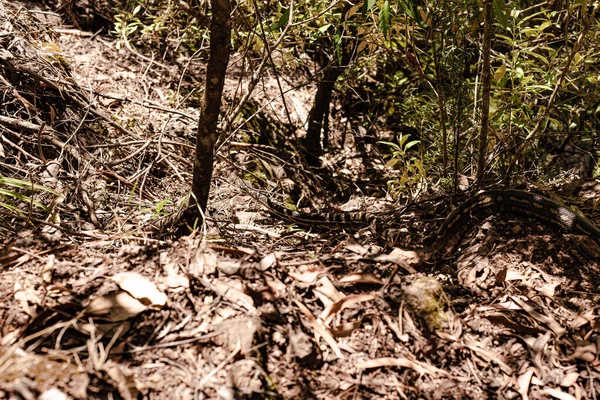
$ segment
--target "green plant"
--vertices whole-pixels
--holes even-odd
[[[18,215],[24,215],[28,212],[23,209],[26,204],[35,206],[50,214],[52,210],[39,201],[34,199],[33,194],[31,195],[21,193],[21,191],[29,191],[34,193],[39,192],[46,192],[62,198],[64,196],[59,193],[42,185],[34,184],[34,183],[13,178],[4,177],[0,175],[0,207],[4,208]],[[8,189],[5,187],[11,188],[13,189]]]
[[[172,203],[172,201],[170,198],[166,198],[156,203],[154,211],[157,217],[164,216],[168,214],[167,210],[166,212],[165,210],[165,206],[170,203]]]
[[[408,186],[412,186],[426,176],[426,172],[421,159],[414,156],[408,151],[419,144],[420,140],[410,140],[411,135],[399,133],[397,142],[379,141],[378,143],[388,147],[390,152],[389,155],[384,155],[384,159],[387,159],[386,163],[386,167],[395,169],[400,171],[400,176],[389,180],[387,184],[393,197],[400,191],[404,189]]]
[[[118,38],[116,45],[117,50],[120,50],[123,45],[127,46],[130,45],[130,36],[145,26],[138,15],[142,9],[142,4],[137,4],[133,10],[131,11],[122,10],[115,15],[114,29],[111,33],[115,34]]]

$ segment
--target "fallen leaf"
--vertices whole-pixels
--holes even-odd
[[[373,300],[379,297],[377,294],[359,294],[355,295],[349,295],[338,301],[334,303],[323,312],[322,319],[327,327],[337,313],[344,309],[360,303]]]
[[[518,391],[521,396],[522,396],[523,400],[528,400],[528,395],[529,389],[531,382],[532,377],[534,372],[534,368],[529,368],[525,373],[521,374],[518,378],[518,387],[519,387]]]
[[[559,389],[547,388],[549,389],[544,389],[541,394],[547,394],[555,398],[562,400],[578,400],[577,398],[569,394],[564,392]]]
[[[122,291],[120,292],[115,292],[93,299],[87,307],[83,310],[83,314],[103,319],[111,322],[122,321],[134,317],[148,308],[139,301],[126,292]]]
[[[55,267],[55,256],[52,254],[50,254],[46,263],[42,271],[42,280],[47,284],[51,283]]]
[[[166,303],[167,297],[165,293],[159,290],[153,282],[151,282],[145,277],[135,272],[125,272],[114,275],[112,279],[121,289],[127,292],[132,296],[145,304],[160,307],[164,306]]]
[[[414,361],[404,357],[396,358],[387,357],[385,358],[379,358],[355,363],[355,367],[359,369],[367,369],[383,367],[402,367],[411,369],[422,375],[426,374],[437,375],[448,375],[446,372],[431,365],[417,361]]]
[[[575,350],[571,357],[572,358],[579,359],[584,361],[591,362],[595,359],[598,352],[595,344],[587,341],[579,341]]]
[[[259,270],[264,272],[265,271],[266,271],[277,264],[277,260],[276,255],[275,253],[271,253],[266,256],[260,260],[259,265]]]
[[[320,335],[331,348],[339,359],[345,359],[336,341],[327,328],[323,325],[321,321],[317,320],[308,308],[298,300],[293,300],[303,314],[307,317],[316,334]]]
[[[346,275],[342,277],[337,281],[340,283],[358,283],[373,284],[382,285],[383,281],[374,275],[370,273],[364,273],[356,272],[358,273],[353,273]]]
[[[306,271],[302,272],[290,272],[289,275],[298,281],[305,283],[313,283],[320,275],[325,274],[329,271],[329,269],[321,266],[314,267],[309,267]]]

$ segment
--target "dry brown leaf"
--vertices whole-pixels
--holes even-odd
[[[550,328],[558,337],[562,336],[566,331],[558,322],[551,317],[540,313],[527,303],[515,296],[511,296],[512,300],[537,321],[544,324]]]
[[[275,253],[271,253],[266,256],[260,260],[259,265],[259,270],[264,272],[272,267],[277,265],[277,258]]]
[[[542,394],[547,394],[557,399],[562,400],[578,400],[577,398],[569,394],[564,392],[559,389],[549,388],[542,390]]]
[[[480,357],[487,362],[493,362],[499,366],[507,375],[512,375],[513,371],[511,367],[501,360],[500,360],[498,355],[491,351],[483,348],[478,343],[474,342],[468,342],[464,345],[470,349]]]
[[[104,369],[110,377],[115,383],[120,395],[126,400],[132,400],[137,398],[140,392],[134,377],[134,373],[123,366],[113,362],[114,361],[109,360],[104,367]]]
[[[396,358],[387,357],[385,358],[379,358],[355,363],[355,367],[359,369],[367,369],[383,367],[400,367],[409,368],[417,372],[422,375],[426,374],[435,375],[449,375],[446,371],[437,368],[429,364],[417,361],[414,361],[404,357]]]
[[[222,296],[229,301],[242,307],[243,307],[249,311],[255,311],[256,307],[255,307],[253,299],[248,295],[244,293],[236,288],[224,282],[218,280],[212,283],[212,287],[218,295]]]
[[[148,308],[145,305],[127,293],[127,292],[122,291],[120,292],[114,292],[92,300],[88,306],[83,310],[83,314],[86,315],[101,318],[101,319],[113,322],[122,321],[134,317]]]
[[[345,297],[341,300],[333,304],[329,307],[323,312],[322,319],[327,327],[328,326],[337,313],[344,309],[360,303],[373,300],[379,297],[377,294],[359,294],[355,295],[349,295]]]
[[[133,297],[139,300],[146,305],[150,306],[163,307],[166,303],[167,297],[165,293],[159,290],[153,282],[151,282],[145,277],[135,272],[123,272],[113,276],[112,279],[121,289],[129,293]]]
[[[308,308],[298,300],[293,300],[303,314],[307,317],[316,334],[320,335],[331,348],[339,359],[345,359],[337,343],[326,327],[318,320],[317,320]]]
[[[528,400],[528,395],[529,389],[531,382],[532,377],[535,370],[534,368],[528,368],[525,372],[518,377],[518,391],[521,395],[523,399],[524,400]]]
[[[330,330],[333,336],[337,338],[350,336],[354,331],[361,328],[363,324],[364,317],[358,321],[348,322],[342,324],[331,326]]]
[[[476,310],[479,312],[484,312],[500,310],[507,310],[520,311],[522,308],[515,303],[511,301],[505,301],[507,302],[503,302],[490,305],[482,306],[477,307]]]
[[[505,280],[508,281],[512,281],[521,280],[525,279],[525,276],[518,271],[517,271],[513,269],[509,269],[506,271],[506,275]]]
[[[196,251],[190,261],[188,269],[189,274],[195,277],[206,275],[211,275],[215,273],[218,264],[217,259],[217,255],[214,250],[210,247],[205,246],[201,245]]]
[[[358,273],[353,273],[346,275],[342,277],[337,281],[340,283],[357,283],[374,284],[381,285],[384,283],[379,278],[374,275],[370,273],[364,273],[356,272]]]
[[[40,297],[39,299],[38,293],[34,286],[27,282],[23,285],[17,281],[14,285],[13,289],[14,297],[19,303],[24,312],[31,317],[35,317],[36,313],[30,306],[30,304],[41,304]]]
[[[309,267],[306,271],[302,272],[290,272],[289,275],[296,280],[305,283],[311,283],[315,282],[318,277],[324,274],[328,273],[329,269],[321,266],[315,266],[313,267]]]
[[[164,283],[170,292],[178,293],[185,290],[189,288],[190,283],[188,277],[181,274],[176,271],[179,271],[174,268],[172,270],[167,268],[167,276],[164,280]]]
[[[319,296],[321,301],[323,302],[324,306],[328,306],[332,303],[340,300],[345,296],[341,293],[340,293],[331,281],[328,276],[323,276],[318,279],[317,287],[314,290],[315,294]]]
[[[401,267],[406,271],[412,274],[417,272],[415,268],[416,267],[422,264],[422,259],[418,252],[405,250],[398,248],[394,248],[390,254],[378,254],[373,257],[374,260],[382,262],[391,262]]]
[[[593,343],[586,341],[579,341],[576,348],[574,352],[571,356],[572,359],[579,359],[584,361],[591,362],[595,359],[598,353],[598,350],[595,343]]]
[[[561,382],[560,385],[564,387],[567,387],[575,385],[580,376],[581,375],[577,372],[571,372],[566,374],[566,375]]]
[[[47,390],[39,395],[38,400],[67,400],[70,398],[68,395],[57,388],[56,389],[55,387],[48,390]]]
[[[41,273],[42,279],[46,284],[48,284],[52,282],[53,275],[55,267],[55,255],[51,254],[50,254],[46,263]]]
[[[489,321],[493,324],[505,326],[505,327],[513,330],[518,333],[528,335],[536,335],[542,332],[539,328],[526,326],[516,323],[507,316],[502,313],[495,313],[482,317]]]
[[[590,326],[594,326],[594,322],[597,320],[594,314],[595,311],[592,309],[589,310],[585,310],[579,314],[570,322],[569,326],[573,329],[578,329],[587,324],[590,324]]]
[[[368,249],[367,249],[362,245],[352,238],[350,238],[346,243],[345,248],[350,251],[361,256],[366,256],[364,255],[368,254]]]
[[[276,278],[267,276],[266,278],[265,276],[266,284],[269,288],[277,300],[278,299],[282,298],[286,295],[287,291],[287,286],[280,280]]]

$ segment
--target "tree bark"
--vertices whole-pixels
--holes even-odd
[[[214,148],[219,135],[217,127],[221,104],[225,77],[230,55],[231,31],[230,0],[211,0],[212,16],[210,30],[210,53],[207,67],[205,88],[201,107],[194,159],[191,197],[188,203],[191,207],[188,210],[188,217],[199,218],[201,222],[207,205],[210,187],[213,172]]]
[[[329,146],[328,130],[328,121],[330,110],[330,104],[335,85],[338,79],[350,63],[355,52],[358,40],[355,27],[347,24],[346,16],[353,5],[351,2],[346,2],[338,9],[341,13],[341,20],[333,36],[323,40],[321,49],[317,51],[316,56],[324,70],[322,78],[318,85],[313,104],[310,112],[306,137],[303,142],[306,161],[312,166],[320,166],[319,156],[323,154],[323,148]],[[336,56],[336,45],[334,37],[339,35],[341,56]],[[318,52],[331,51],[331,57]]]
[[[485,171],[487,155],[487,151],[489,124],[489,116],[491,89],[491,70],[490,58],[492,34],[492,16],[491,12],[492,4],[491,0],[484,1],[484,23],[483,46],[482,86],[482,107],[481,128],[479,140],[479,149],[477,171],[477,183],[480,184],[483,179]]]
[[[329,117],[329,107],[336,81],[346,67],[342,66],[335,66],[326,70],[324,74],[323,79],[319,82],[313,105],[309,114],[309,122],[304,143],[306,160],[311,166],[319,166],[319,157],[322,153],[321,135],[323,128],[327,126],[327,120]]]

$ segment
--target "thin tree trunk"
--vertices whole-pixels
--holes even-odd
[[[196,144],[192,183],[192,196],[188,204],[192,205],[190,216],[201,218],[206,209],[213,171],[214,147],[219,135],[217,127],[227,66],[229,61],[231,38],[230,0],[211,0],[212,17],[210,29],[210,54],[207,66],[206,83],[201,108]]]
[[[484,4],[484,23],[483,46],[482,88],[482,107],[481,128],[479,142],[479,149],[477,171],[477,182],[481,183],[484,175],[486,163],[489,125],[489,114],[491,89],[490,56],[492,33],[492,17],[491,12],[492,4],[491,0],[486,0]]]
[[[304,141],[304,145],[306,152],[306,158],[309,165],[319,166],[319,157],[322,153],[321,135],[323,128],[327,126],[327,120],[329,117],[329,106],[336,81],[343,71],[345,67],[341,66],[335,66],[326,70],[322,79],[319,83],[312,108],[309,114],[309,122],[307,130],[307,134]]]

